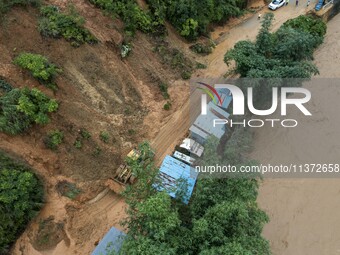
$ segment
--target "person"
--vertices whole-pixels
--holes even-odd
[[[296,0],[296,6],[298,6],[299,2],[299,0]]]
[[[259,13],[258,16],[258,20],[262,19],[261,18],[261,13]]]
[[[310,4],[310,0],[308,0],[307,3],[307,8]]]

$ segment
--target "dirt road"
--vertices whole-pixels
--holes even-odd
[[[336,255],[340,254],[340,222],[339,218],[340,204],[340,179],[265,179],[261,187],[258,200],[261,207],[268,212],[271,222],[264,227],[264,236],[270,240],[272,250],[275,255],[306,255]],[[340,107],[338,103],[340,91],[338,79],[333,86],[318,86],[311,84],[304,85],[311,91],[313,104],[309,105],[313,111],[313,120],[309,122],[302,121],[301,125],[309,124],[305,129],[291,129],[283,131],[276,129],[263,129],[256,133],[254,158],[258,159],[263,163],[274,163],[282,162],[282,159],[304,162],[330,162],[339,163],[340,148],[339,143],[340,139],[339,130],[340,121],[338,112]],[[315,54],[315,62],[320,71],[320,78],[340,77],[340,59],[338,55],[340,48],[340,17],[339,15],[329,22],[327,35],[324,43]]]

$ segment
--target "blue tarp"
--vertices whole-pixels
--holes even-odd
[[[112,227],[99,243],[95,249],[92,253],[92,255],[105,255],[110,251],[114,249],[118,253],[126,236],[126,234],[117,229],[113,227]]]
[[[187,189],[182,201],[186,204],[188,204],[193,192],[194,187],[197,179],[197,174],[193,168],[186,164],[168,155],[164,159],[162,164],[160,168],[160,172],[159,175],[162,181],[162,185],[155,187],[160,191],[165,190],[172,198],[176,198],[176,193],[187,185]],[[179,180],[184,180],[184,183]]]

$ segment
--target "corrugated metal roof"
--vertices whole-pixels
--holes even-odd
[[[168,155],[166,155],[161,166],[159,175],[162,180],[162,185],[156,188],[160,191],[165,190],[171,197],[175,198],[177,191],[181,190],[183,183],[177,182],[181,179],[185,180],[188,185],[186,194],[183,198],[183,203],[188,204],[192,194],[196,181],[198,175],[193,168],[186,164]]]
[[[208,105],[207,110],[207,114],[205,115],[199,115],[192,126],[190,127],[190,131],[192,131],[196,133],[194,130],[200,129],[201,132],[197,133],[199,135],[203,137],[204,138],[203,134],[205,133],[210,135],[214,135],[216,137],[220,139],[223,135],[225,132],[225,125],[218,125],[215,127],[213,126],[214,120],[215,119],[228,119],[230,115],[229,113],[217,106],[212,102],[209,102]]]
[[[193,132],[198,135],[204,139],[207,139],[209,135],[210,134],[208,134],[205,132],[201,130],[197,127],[194,125],[192,125],[189,129],[189,131]]]
[[[92,255],[105,255],[110,251],[114,249],[117,253],[120,250],[124,240],[126,236],[126,234],[119,230],[114,227],[112,227],[103,238],[96,247],[95,249],[92,253]]]

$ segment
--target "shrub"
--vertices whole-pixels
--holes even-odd
[[[165,105],[164,103],[163,109],[166,110],[170,110],[171,106],[171,103],[168,101]]]
[[[214,45],[211,41],[210,43],[202,44],[204,43],[197,43],[190,46],[189,49],[194,52],[201,55],[206,55],[211,54],[215,46]]]
[[[0,14],[3,14],[7,12],[12,8],[15,6],[31,6],[36,7],[40,5],[41,3],[41,1],[39,0],[1,0],[0,3]]]
[[[96,38],[83,26],[85,22],[83,18],[77,13],[73,7],[70,7],[67,14],[61,13],[58,7],[51,5],[40,8],[42,9],[40,11],[42,17],[39,22],[38,28],[41,34],[46,37],[58,38],[63,37],[68,41],[70,41],[72,46],[77,47],[85,43],[93,44],[98,42]]]
[[[58,130],[53,130],[55,131],[50,132],[46,138],[45,138],[44,142],[47,148],[51,149],[52,150],[56,150],[58,147],[62,142],[64,138],[64,133]]]
[[[91,134],[85,129],[81,129],[80,132],[81,137],[84,139],[89,140],[91,138]]]
[[[137,132],[133,129],[129,129],[128,132],[129,135],[133,135]]]
[[[181,74],[182,79],[186,80],[191,78],[192,73],[188,71],[183,71]]]
[[[198,62],[196,64],[196,69],[205,69],[208,67],[206,65]]]
[[[171,48],[166,45],[161,45],[161,44],[154,48],[154,51],[158,53],[159,54],[161,58],[163,63],[168,65],[179,73],[184,73],[186,74],[180,76],[184,79],[189,79],[185,77],[191,77],[191,72],[193,71],[194,67],[194,63],[188,58],[179,50],[175,48]]]
[[[163,82],[159,84],[159,87],[161,92],[164,99],[169,99],[170,97],[168,93],[168,85],[165,83]]]
[[[153,16],[148,12],[143,11],[139,6],[134,0],[118,0],[114,1],[108,0],[88,0],[92,3],[106,12],[114,16],[119,16],[123,21],[125,25],[125,30],[133,34],[134,34],[137,29],[145,33],[161,31],[163,30],[158,27],[164,25],[164,21],[160,20],[157,16]]]
[[[21,89],[14,89],[9,92],[0,98],[0,132],[4,132],[13,135],[24,132],[34,124],[46,124],[49,122],[49,118],[48,114],[54,112],[58,109],[58,104],[55,100],[51,99],[37,89],[32,89],[25,88]]]
[[[101,141],[105,142],[103,143],[108,143],[109,141],[109,137],[110,139],[109,133],[105,131],[101,131],[99,136]]]
[[[82,148],[82,139],[81,141],[78,137],[74,143],[75,148],[80,149]]]
[[[55,65],[50,63],[47,58],[43,56],[38,54],[26,53],[22,53],[17,57],[15,58],[14,63],[19,66],[27,70],[32,74],[34,78],[38,79],[39,82],[52,89],[56,89],[56,85],[54,81],[56,75],[61,72],[61,69],[57,68]]]
[[[282,25],[285,27],[290,27],[296,30],[302,31],[306,33],[308,33],[315,36],[323,37],[326,33],[327,28],[326,24],[322,19],[308,15],[301,15],[296,18],[288,20]]]
[[[5,93],[7,93],[13,89],[13,86],[12,88],[11,84],[8,83],[0,77],[0,97],[1,95],[1,91]]]
[[[97,157],[101,154],[102,150],[99,146],[96,146],[92,154],[92,156]]]

